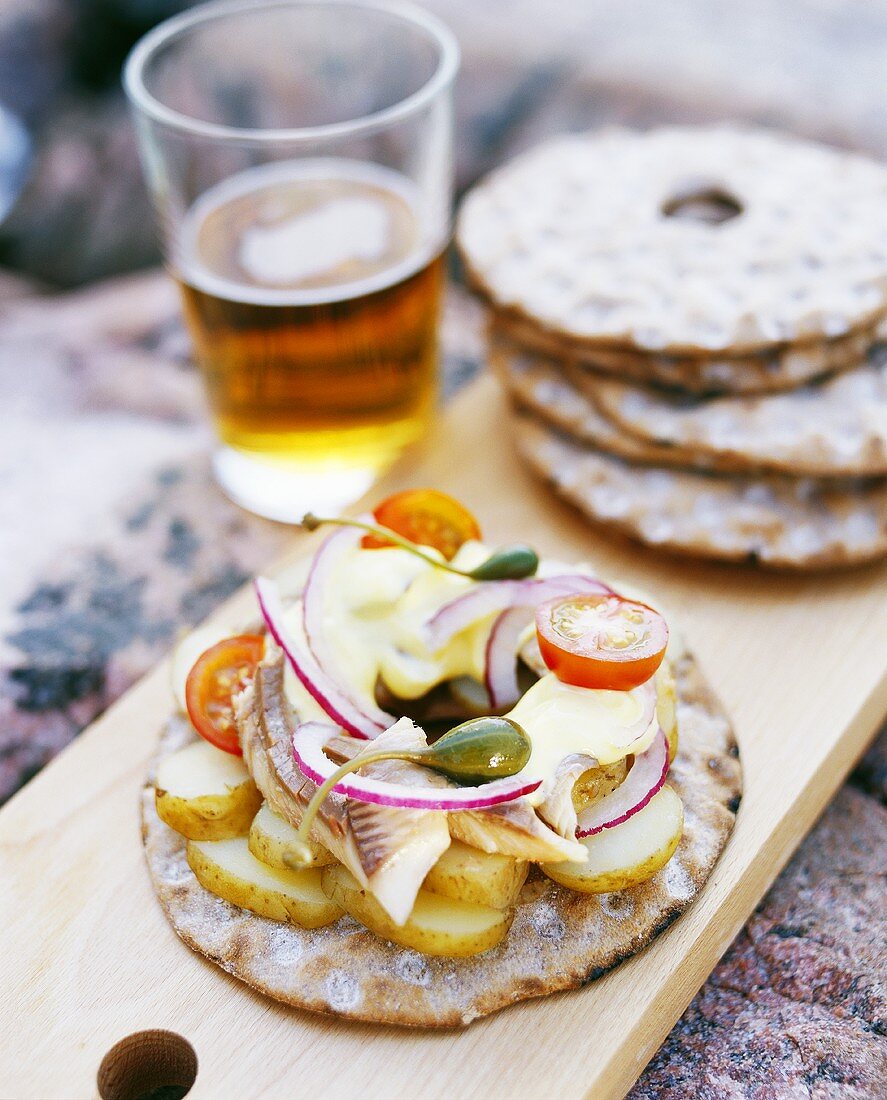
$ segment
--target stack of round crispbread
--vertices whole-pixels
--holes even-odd
[[[724,127],[667,128],[645,133],[617,130],[559,138],[539,146],[492,174],[468,195],[460,212],[457,237],[469,278],[490,307],[490,360],[516,406],[515,440],[526,461],[591,518],[647,543],[699,556],[803,569],[858,563],[887,556],[887,167],[867,159],[768,131]]]

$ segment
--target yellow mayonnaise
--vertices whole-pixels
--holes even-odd
[[[627,743],[623,734],[641,718],[643,711],[642,695],[636,691],[615,691],[577,687],[560,681],[553,673],[548,673],[529,689],[507,716],[519,724],[529,735],[533,748],[526,772],[546,780],[553,777],[561,761],[574,753],[594,757],[602,766],[626,757],[628,752],[640,753],[650,746],[658,730],[658,722],[654,718],[641,738]],[[545,782],[529,800],[536,804],[544,798]]]
[[[481,583],[442,570],[399,548],[364,550],[356,547],[342,557],[328,581],[323,601],[323,629],[326,642],[338,655],[338,667],[347,674],[349,695],[372,700],[379,680],[396,698],[417,699],[439,684],[464,675],[483,682],[488,637],[498,612],[478,620],[437,651],[430,651],[425,626],[437,610]],[[586,754],[604,765],[648,747],[657,732],[655,719],[644,736],[627,747],[625,732],[637,723],[643,705],[638,693],[581,688],[563,683],[549,673],[531,687],[508,715],[522,726],[532,741],[533,749],[527,772],[544,781],[530,801],[540,802],[562,759],[573,754]],[[285,685],[290,702],[302,718],[323,718],[320,708],[288,669]],[[463,544],[452,564],[468,571],[488,557],[490,550],[477,541]],[[289,611],[291,629],[301,630],[301,604]],[[576,570],[572,567],[540,568],[541,575]]]

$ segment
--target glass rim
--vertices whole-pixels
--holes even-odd
[[[128,98],[134,107],[153,121],[193,136],[253,144],[314,142],[325,139],[361,135],[384,129],[420,111],[451,83],[459,67],[460,49],[453,32],[436,16],[405,0],[262,0],[215,0],[165,20],[143,36],[131,50],[124,63],[122,83]],[[200,120],[169,107],[149,92],[144,79],[145,67],[159,49],[198,26],[227,16],[286,8],[346,8],[387,14],[426,32],[438,47],[438,62],[430,78],[414,92],[390,106],[364,116],[328,124],[288,128],[262,128],[240,127]]]

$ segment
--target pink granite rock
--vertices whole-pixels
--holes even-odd
[[[839,794],[759,907],[630,1093],[630,1100],[729,1100],[734,1097],[752,1100],[860,1100],[884,1096],[887,1077],[887,940],[885,924],[885,876],[887,872],[887,810],[873,799],[848,787]]]

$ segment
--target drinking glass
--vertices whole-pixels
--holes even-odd
[[[337,509],[359,497],[404,448],[424,434],[436,400],[438,323],[452,205],[452,85],[458,66],[458,46],[445,26],[425,11],[398,0],[226,0],[201,6],[161,24],[136,45],[125,65],[124,84],[134,112],[143,167],[156,206],[167,266],[181,289],[184,313],[218,437],[213,470],[228,496],[259,515],[295,522],[309,509]]]

